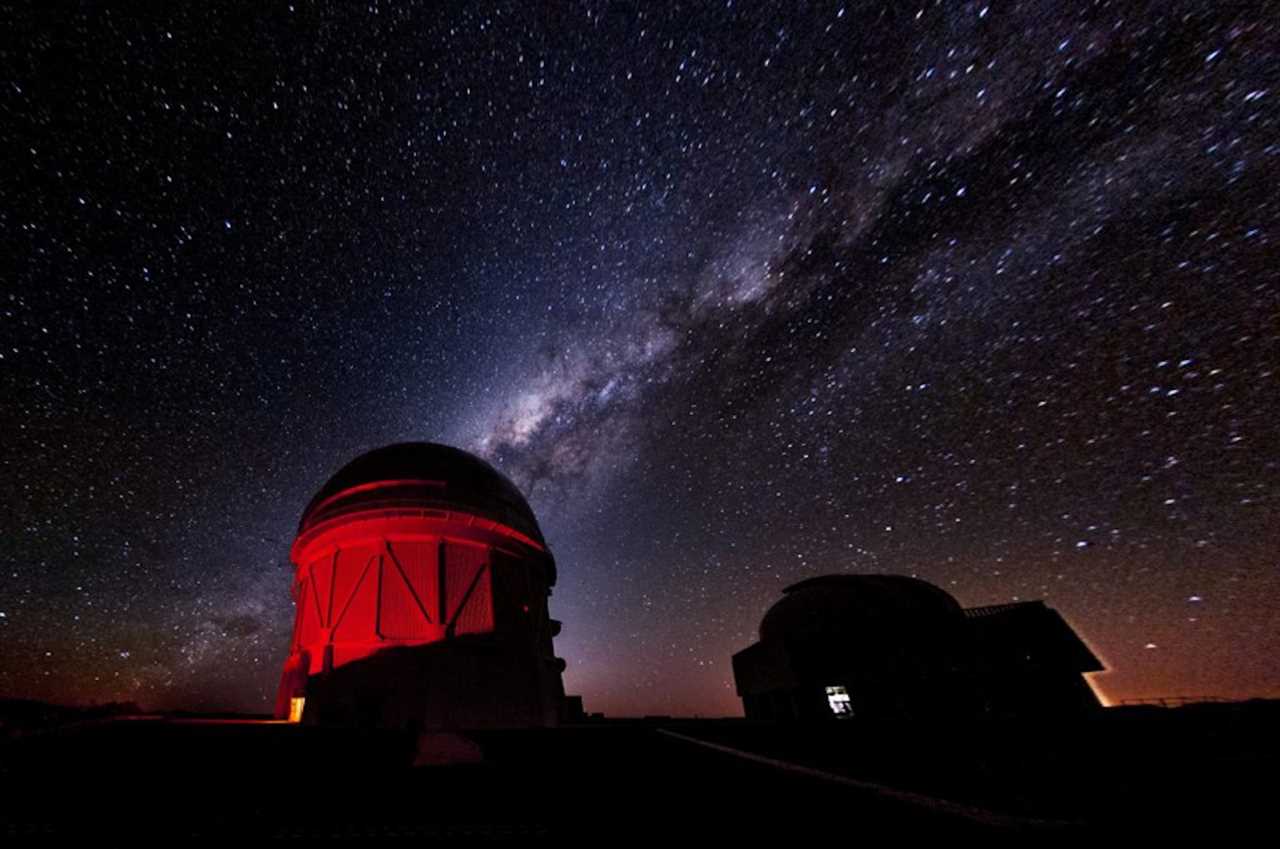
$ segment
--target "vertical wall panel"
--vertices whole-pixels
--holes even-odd
[[[404,573],[421,571],[420,557],[405,563],[405,544],[388,547],[388,554],[384,556],[380,604],[381,608],[380,629],[382,636],[387,639],[426,640],[434,636],[433,627],[427,618],[430,614],[429,608],[424,612],[425,605],[421,605]]]
[[[333,555],[318,559],[311,564],[310,572],[315,592],[315,599],[318,604],[320,621],[327,626],[332,616],[330,596],[333,586],[332,576],[334,559]]]
[[[492,594],[491,589],[491,569],[484,568],[471,595],[457,616],[455,628],[455,634],[481,633],[493,630]]]
[[[373,641],[377,639],[375,631],[378,609],[379,561],[377,555],[367,550],[361,550],[362,560],[358,562],[353,556],[349,561],[345,551],[340,560],[340,576],[350,575],[349,584],[352,588],[349,603],[344,614],[340,603],[335,604],[335,621],[339,621],[335,630],[335,641],[349,640],[357,642]],[[339,593],[336,598],[340,601],[343,595]]]
[[[446,567],[447,609],[451,620],[455,621],[455,633],[472,633],[492,630],[491,584],[487,568],[480,574],[490,555],[489,549],[477,546],[449,544],[446,555]],[[465,595],[475,582],[470,596]]]
[[[394,551],[414,592],[433,622],[438,622],[439,608],[437,570],[437,557],[440,544],[436,541],[428,542],[411,542],[394,544]]]
[[[492,582],[492,602],[495,624],[504,628],[527,621],[527,615],[521,608],[531,597],[528,587],[528,569],[522,564],[499,552],[494,552],[490,568],[493,573]]]
[[[311,581],[304,579],[301,585],[301,593],[297,603],[298,609],[300,641],[305,648],[321,640],[321,628],[317,616]]]
[[[338,619],[371,555],[375,552],[369,547],[342,549],[336,561],[336,571],[333,582],[332,617],[334,623]]]

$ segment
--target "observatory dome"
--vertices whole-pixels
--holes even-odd
[[[465,451],[442,444],[426,442],[411,442],[389,445],[363,454],[346,464],[327,481],[303,512],[299,527],[300,535],[329,520],[357,512],[400,507],[443,510],[471,514],[503,525],[545,546],[543,537],[532,510],[520,491],[511,481],[485,461]]]
[[[951,629],[963,625],[964,615],[960,604],[944,590],[924,581],[899,575],[821,575],[784,588],[784,596],[767,611],[760,625],[761,641],[802,641],[808,639],[902,637],[925,638],[942,635]]]

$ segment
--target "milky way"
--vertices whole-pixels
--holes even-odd
[[[560,566],[551,612],[562,621],[567,687],[607,713],[740,713],[728,663],[786,584],[829,571],[909,573],[939,584],[967,605],[1043,597],[1074,624],[1111,668],[1093,683],[1107,697],[1280,695],[1280,401],[1280,108],[1280,15],[1266,4],[1158,3],[726,4],[265,4],[189,6],[159,17],[109,9],[4,11],[0,225],[5,233],[0,454],[6,493],[0,520],[0,693],[80,702],[128,699],[150,706],[269,710],[293,619],[287,549],[303,506],[329,475],[358,452],[401,439],[445,441],[485,455],[528,493]]]

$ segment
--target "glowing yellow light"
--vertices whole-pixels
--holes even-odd
[[[305,698],[301,697],[295,697],[290,699],[289,722],[294,723],[299,723],[302,718]]]

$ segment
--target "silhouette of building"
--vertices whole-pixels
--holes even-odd
[[[529,505],[515,486],[489,464],[461,450],[433,443],[403,443],[371,451],[348,463],[323,486],[304,511],[291,553],[296,621],[276,703],[275,716],[301,722],[427,729],[556,725],[564,708],[563,661],[554,656],[552,641],[561,624],[549,616],[547,599],[556,580],[556,566]]]
[[[760,625],[760,641],[732,656],[735,681],[748,719],[801,720],[853,717],[904,718],[1007,717],[1080,713],[1101,707],[1083,675],[1104,667],[1058,613],[1039,601],[965,609],[948,593],[929,583],[911,577],[888,575],[829,575],[809,579],[786,588],[782,598],[767,611]]]

